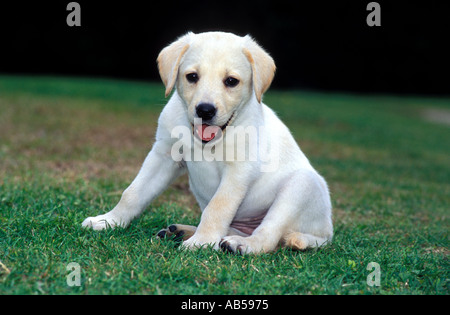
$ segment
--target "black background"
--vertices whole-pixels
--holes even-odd
[[[289,88],[376,93],[450,95],[449,65],[450,11],[444,1],[377,1],[381,7],[381,26],[369,27],[366,22],[368,1],[316,1],[312,2],[292,1],[124,1],[118,2],[86,0],[77,1],[81,7],[81,27],[69,27],[65,21],[69,12],[65,9],[70,1],[23,1],[0,5],[0,73],[96,76],[143,80],[159,80],[155,59],[161,49],[188,31],[200,32],[214,30],[230,31],[240,35],[250,34],[273,56],[278,68],[273,86],[277,88]]]

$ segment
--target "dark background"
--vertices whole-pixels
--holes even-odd
[[[381,6],[381,27],[369,27],[366,23],[368,1],[316,1],[312,2],[290,1],[125,1],[120,2],[85,0],[76,1],[81,5],[81,27],[69,27],[66,23],[67,14],[66,7],[70,0],[62,1],[24,1],[0,5],[0,73],[66,75],[121,78],[143,80],[160,80],[155,61],[160,50],[179,36],[189,31],[199,32],[214,30],[230,31],[240,35],[250,34],[273,56],[278,68],[273,85],[277,88],[294,88],[319,90],[403,94],[450,95],[449,67],[450,15],[449,6],[443,1],[377,1]]]

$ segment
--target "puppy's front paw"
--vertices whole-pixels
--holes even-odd
[[[258,253],[263,251],[262,247],[253,241],[251,237],[245,237],[239,236],[233,235],[235,236],[227,236],[222,239],[219,244],[221,249],[225,252],[233,253],[235,254],[239,254]]]
[[[111,213],[107,213],[105,214],[93,217],[89,217],[85,219],[82,223],[82,227],[87,228],[91,228],[94,230],[103,230],[109,228],[114,228],[118,226],[121,227],[126,227],[127,224],[120,218]]]
[[[203,237],[195,234],[187,240],[183,242],[182,247],[190,250],[195,249],[211,246],[214,248],[212,249],[218,250],[219,248],[220,237]]]

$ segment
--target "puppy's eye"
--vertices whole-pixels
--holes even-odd
[[[231,77],[227,77],[229,78],[226,78],[224,82],[225,86],[230,87],[234,87],[238,85],[239,84],[239,80],[235,78]]]
[[[188,82],[193,83],[197,83],[199,79],[199,77],[197,73],[190,73],[186,75],[186,78]]]

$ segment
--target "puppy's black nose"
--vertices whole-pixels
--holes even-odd
[[[215,116],[216,112],[217,111],[215,106],[211,104],[207,103],[200,103],[196,108],[196,112],[198,117],[203,119],[204,120],[209,120],[213,118]]]

